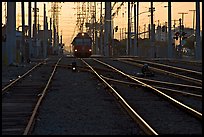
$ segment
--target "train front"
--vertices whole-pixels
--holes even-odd
[[[78,33],[76,37],[74,39],[72,43],[73,47],[73,52],[75,57],[80,57],[78,58],[86,57],[90,57],[92,54],[92,40],[90,36],[86,33]]]

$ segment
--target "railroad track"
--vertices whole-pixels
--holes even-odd
[[[140,91],[131,92],[129,91],[133,91],[129,86],[128,90],[127,87],[124,89],[123,87],[119,86],[121,88],[114,87],[117,85],[113,85],[108,82],[105,79],[105,77],[118,77],[118,74],[111,74],[108,72],[103,72],[103,74],[99,73],[94,70],[93,64],[90,59],[85,60],[82,60],[93,72],[101,81],[106,84],[106,89],[107,87],[119,102],[127,111],[135,121],[139,122],[142,129],[148,134],[177,134],[174,128],[170,132],[168,125],[165,129],[163,123],[170,124],[170,126],[174,120],[175,124],[178,119],[182,119],[185,117],[189,117],[187,121],[183,120],[184,125],[190,125],[189,121],[197,123],[196,126],[201,132],[202,127],[201,125],[202,117],[202,113],[199,112],[182,103],[171,97],[159,90],[123,72],[108,64],[98,60],[94,59],[96,61],[101,64],[105,65],[105,66],[115,70],[116,71],[124,76],[132,80],[141,85],[139,89],[136,89]],[[171,114],[171,118],[166,117],[162,116],[165,112],[165,115],[169,113]],[[159,120],[156,124],[154,119],[158,119],[162,119],[162,121],[159,125]],[[179,132],[182,133],[187,134],[187,132],[195,132],[193,131],[183,131]],[[161,114],[154,111],[159,111],[164,113]],[[138,92],[142,93],[139,93],[139,97],[137,97]],[[127,104],[128,101],[131,105]],[[132,98],[133,95],[136,98]],[[150,105],[154,103],[154,106]],[[148,119],[147,122],[144,119]],[[153,107],[157,106],[156,109]],[[167,108],[168,105],[170,109]],[[164,121],[167,119],[166,123]],[[125,89],[123,91],[120,90]],[[127,101],[124,99],[125,97]],[[141,103],[137,102],[142,102],[142,105]],[[141,109],[145,109],[145,111],[143,110]],[[134,110],[138,110],[137,112]],[[142,116],[140,115],[138,114],[142,114]],[[143,119],[142,117],[146,117]],[[180,125],[180,123],[176,123]],[[190,126],[187,128],[191,128]],[[103,75],[108,75],[106,76]],[[148,105],[147,103],[148,100]],[[177,114],[180,113],[179,115]]]
[[[194,93],[183,93],[182,91],[167,89],[157,85],[149,85],[143,82],[142,80],[120,70],[119,71],[114,67],[102,61],[104,59],[97,60],[93,58],[82,60],[87,66],[77,66],[77,70],[90,72],[98,77],[106,85],[105,89],[109,91],[115,98],[125,109],[130,114],[131,118],[139,124],[146,134],[156,135],[159,134],[200,134],[202,127],[201,122],[202,118],[202,114],[196,110],[184,105],[180,106],[174,102],[167,96],[161,98],[165,93],[159,93],[164,90],[172,93],[172,96],[184,99],[184,97],[179,95],[181,94],[187,97],[183,102],[190,97],[195,98],[194,104],[200,106],[199,102],[201,102],[202,96]],[[54,60],[49,63],[47,61],[38,66],[34,69],[6,88],[2,94],[2,114],[2,134],[22,134],[26,135],[30,133],[33,127],[38,108],[45,95],[51,81],[58,67],[72,68],[71,65],[64,64],[59,64],[60,60]],[[193,89],[199,90],[200,87],[192,86],[187,87]],[[172,124],[176,124],[178,129],[174,128]],[[47,67],[47,70],[42,69],[43,65]],[[170,118],[164,116],[171,114]],[[167,83],[172,86],[177,83],[173,84]],[[194,128],[192,129],[189,125],[190,124]],[[39,71],[41,70],[41,74],[39,75]],[[37,76],[41,76],[40,80]],[[15,91],[19,91],[20,95]],[[108,58],[105,59],[111,62]],[[185,87],[185,84],[180,87]],[[180,121],[180,124],[175,122]],[[54,67],[54,70],[50,69]],[[190,102],[194,99],[190,99]],[[181,101],[179,104],[183,104]],[[159,83],[158,81],[154,83]],[[32,78],[32,85],[31,81]]]
[[[11,83],[6,86],[2,89],[2,134],[5,135],[25,135],[29,134],[29,133],[32,128],[33,124],[35,121],[35,117],[37,113],[38,108],[44,96],[49,85],[56,70],[56,67],[53,70],[52,65],[52,64],[56,64],[57,67],[57,65],[61,58],[59,60],[55,58],[56,59],[52,59],[44,61],[38,64],[31,69],[23,75]]]
[[[129,59],[131,60],[135,61],[134,60],[137,62],[138,61],[141,63],[148,63],[152,65],[154,65],[158,67],[161,67],[163,69],[168,70],[173,72],[182,73],[180,74],[185,73],[189,76],[195,75],[192,77],[198,78],[196,79],[201,79],[202,75],[202,64],[193,65],[191,64],[192,65],[187,65],[184,63],[185,65],[185,66],[182,64],[183,62],[179,63],[181,62],[164,62],[162,63],[150,61],[142,60]],[[174,65],[176,64],[177,66]],[[180,65],[182,66],[179,66]]]
[[[170,75],[177,78],[182,80],[187,81],[191,84],[196,84],[194,85],[202,86],[202,72],[199,72],[182,68],[166,65],[152,62],[148,61],[141,60],[137,60],[128,58],[124,59],[116,59],[116,60],[139,67],[143,67],[144,63],[149,64],[150,71],[151,70],[155,72],[162,73],[168,75]]]
[[[126,72],[127,73],[131,76],[148,84],[152,86],[154,86],[159,89],[164,89],[165,91],[169,91],[173,93],[174,92],[189,96],[196,97],[202,99],[202,87],[200,86],[196,86],[184,84],[167,81],[164,81],[152,79],[150,79],[143,77],[138,77],[133,74]],[[96,70],[98,70],[110,72],[114,72],[115,71],[107,68],[97,67],[92,67]],[[87,71],[91,72],[88,68],[87,66],[83,66],[77,65],[77,69],[81,71]],[[72,67],[72,65],[66,64],[60,64],[59,67],[62,67],[71,69]],[[103,78],[110,80],[111,81],[115,81],[121,83],[125,83],[127,84],[126,82],[118,80],[119,79],[113,79],[106,77]],[[131,81],[127,83],[130,84],[131,86]],[[137,83],[133,83],[132,85],[134,85]]]
[[[173,63],[180,63],[192,65],[197,66],[202,66],[202,61],[193,61],[187,60],[177,59],[163,58],[154,58],[152,59],[148,59],[146,60],[153,61],[160,61],[164,62],[162,61]]]

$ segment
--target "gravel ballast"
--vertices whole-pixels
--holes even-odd
[[[42,103],[42,106],[40,107],[36,123],[32,133],[34,135],[134,135],[139,135],[144,134],[138,126],[127,114],[116,101],[113,96],[106,91],[103,86],[92,74],[85,72],[72,72],[70,69],[58,68],[51,85]]]

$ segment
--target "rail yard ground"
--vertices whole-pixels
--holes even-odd
[[[135,120],[135,116],[130,116],[130,110],[127,109],[117,95],[106,85],[83,63],[81,59],[68,56],[64,56],[57,66],[55,73],[43,99],[35,117],[35,121],[29,134],[36,135],[138,135],[153,134],[144,128],[138,120]],[[188,64],[181,62],[166,61],[167,64],[197,71],[201,74],[193,74],[198,82],[192,83],[185,79],[181,80],[177,77],[170,77],[171,75],[166,75],[167,78],[158,72],[154,72],[156,77],[145,77],[146,79],[153,80],[160,80],[177,83],[189,85],[189,87],[185,89],[181,87],[164,93],[171,95],[185,104],[192,107],[193,109],[198,110],[197,114],[190,115],[183,111],[181,111],[179,107],[175,109],[173,105],[159,96],[152,94],[150,89],[145,89],[137,84],[136,88],[130,84],[124,84],[125,86],[112,81],[117,79],[127,83],[127,78],[119,76],[119,74],[114,74],[110,68],[104,68],[100,65],[96,65],[91,58],[86,58],[83,60],[92,65],[110,84],[130,105],[134,110],[136,112],[146,120],[149,125],[159,134],[184,135],[202,135],[202,124],[200,121],[200,116],[202,121],[202,114],[198,113],[202,111],[202,94],[200,90],[202,76],[202,63],[195,63]],[[34,66],[42,60],[33,60],[30,64],[7,66],[9,67],[2,66],[2,88],[16,79]],[[119,61],[118,58],[105,58],[107,59],[97,58],[100,60],[110,64],[131,75],[138,73],[141,73],[141,67],[129,65],[127,65],[128,58],[124,57],[119,59],[126,62],[126,63]],[[9,121],[7,117],[2,117],[3,121],[2,128],[5,134],[10,134],[5,132],[12,129],[12,121],[8,122]],[[77,63],[76,71],[72,71],[72,61]],[[187,94],[181,92],[187,92],[191,88],[195,88],[195,92]],[[49,69],[54,68],[54,64],[50,64]],[[181,91],[179,95],[172,91]],[[52,56],[50,59],[54,59],[61,58]],[[183,72],[179,72],[179,74],[186,74]],[[166,85],[159,88],[163,89]],[[165,62],[161,60],[156,62]],[[189,98],[190,94],[194,95]],[[132,58],[134,60],[138,59]],[[14,132],[9,132],[14,134]]]

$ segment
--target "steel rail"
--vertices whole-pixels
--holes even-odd
[[[55,73],[57,68],[58,63],[59,63],[62,58],[62,56],[57,62],[54,68],[48,81],[45,87],[40,95],[41,95],[38,100],[33,111],[28,123],[24,131],[23,135],[28,135],[28,134],[30,130],[36,114],[42,100],[45,95],[46,92],[48,88]]]
[[[192,70],[178,67],[174,66],[172,66],[164,64],[152,62],[139,60],[135,59],[137,60],[129,58],[125,60],[128,60],[138,62],[146,63],[151,64],[152,64],[165,67],[174,69],[187,72],[192,73],[199,74],[197,75],[202,75],[202,72]]]
[[[175,83],[168,82],[155,80],[142,78],[131,75],[129,75],[137,79],[146,81],[151,82],[162,84],[164,84],[174,86],[178,86],[188,88],[193,88],[197,89],[202,90],[202,87],[190,85],[183,84]]]
[[[2,89],[2,94],[9,88],[12,86],[18,81],[27,75],[33,70],[37,67],[39,66],[47,60],[44,61],[39,63],[25,73],[21,76],[20,76],[16,79],[7,85],[3,88]]]
[[[188,88],[192,88],[200,90],[202,90],[202,87],[195,86],[183,84],[175,83],[161,81],[149,79],[142,78],[131,75],[129,75],[140,80],[149,81],[147,82],[152,82],[156,83],[169,85],[174,86],[178,86]],[[92,68],[99,70],[106,71],[115,72],[112,70],[99,68],[94,67]],[[58,67],[71,68],[72,68],[71,65],[58,65]],[[80,70],[88,71],[86,68],[86,66],[85,69],[82,69],[85,67],[79,66],[77,66],[77,69]]]
[[[156,86],[151,86],[155,88],[164,90],[169,91],[175,92],[181,94],[187,95],[195,97],[202,99],[202,95],[191,93],[189,93],[177,90],[167,88]],[[101,77],[107,80],[119,83],[133,85],[140,86],[144,86],[141,84],[130,82],[123,81],[119,80],[106,77],[102,75],[100,75]]]
[[[125,106],[125,108],[134,120],[137,121],[146,134],[151,135],[158,135],[158,133],[151,128],[147,123],[146,121],[141,118],[143,117],[138,116],[140,115],[136,113],[130,106],[117,92],[112,86],[97,73],[87,62],[82,59],[81,59],[83,63],[87,65],[96,75],[99,79],[103,81],[113,92],[116,96],[117,100],[119,100],[119,101],[124,108]]]
[[[185,80],[191,82],[196,83],[194,84],[202,85],[202,80],[200,80],[193,78],[189,77],[174,73],[159,69],[152,67],[148,67],[151,69],[157,72],[163,73],[174,76],[175,77]],[[130,64],[142,67],[144,65],[137,63],[133,62],[135,63],[131,62],[117,59],[119,60],[117,61],[119,61]]]
[[[202,113],[199,112],[184,104],[171,97],[157,89],[145,83],[138,80],[139,79],[134,78],[131,76],[127,74],[126,74],[123,72],[108,64],[96,59],[92,59],[104,65],[109,67],[123,75],[141,84],[145,87],[152,89],[153,91],[159,95],[160,95],[166,99],[167,99],[171,102],[178,107],[182,108],[184,110],[190,114],[191,114],[197,118],[202,121]]]
[[[100,68],[94,67],[95,69],[103,71],[110,71],[114,72],[114,71],[110,69]],[[72,65],[69,65],[59,64],[58,67],[71,68],[72,68]],[[89,67],[86,67],[77,65],[78,70],[79,69],[83,68],[81,69],[85,68],[85,69]]]
[[[202,65],[202,61],[193,61],[185,60],[177,59],[163,58],[154,58],[150,60],[154,60],[158,61],[156,60],[160,61],[160,60],[174,62],[181,62],[191,64],[195,64]]]

